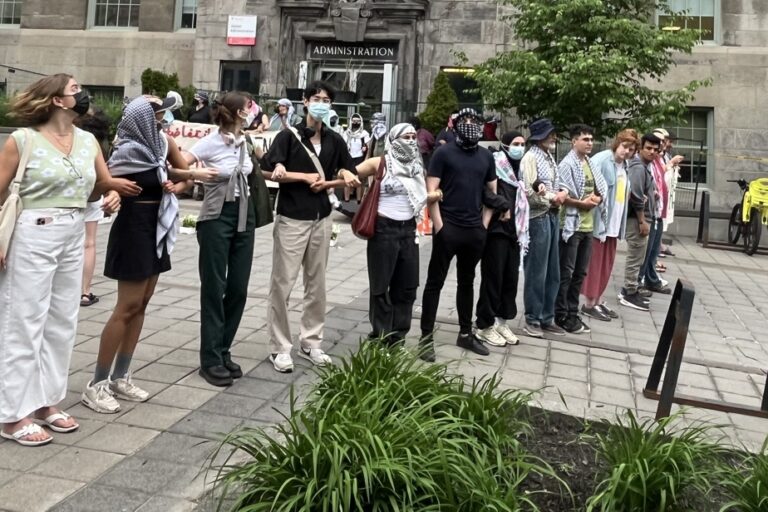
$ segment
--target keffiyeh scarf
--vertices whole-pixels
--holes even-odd
[[[386,148],[388,153],[385,160],[387,172],[399,180],[406,190],[415,218],[420,219],[423,214],[423,209],[427,199],[427,194],[422,161],[416,140],[407,140],[398,138],[407,133],[417,134],[415,128],[407,123],[401,123],[394,126],[390,131],[387,139]]]
[[[581,200],[584,194],[585,178],[581,162],[575,150],[571,150],[560,163],[558,171],[557,189],[565,188],[572,199]],[[580,223],[580,217],[578,208],[569,205],[565,210],[565,219],[561,237],[566,241],[578,230]],[[604,199],[597,207],[603,223],[607,222],[605,199],[607,192],[607,186],[601,172],[593,170],[588,158],[585,163],[590,166],[595,184],[595,191]]]
[[[515,219],[515,226],[518,242],[520,245],[523,255],[527,254],[529,243],[529,205],[525,189],[524,183],[516,178],[513,168],[506,155],[501,152],[495,152],[494,159],[498,178],[516,189],[515,203],[514,207]]]
[[[373,137],[378,140],[385,136],[387,132],[386,117],[383,113],[379,112],[374,113],[371,119],[371,132]]]
[[[168,143],[164,135],[159,129],[152,106],[142,95],[129,102],[117,127],[117,138],[114,151],[107,163],[111,175],[117,177],[156,169],[158,179],[161,184],[169,179],[166,159]],[[174,194],[163,191],[158,214],[158,222],[156,230],[156,250],[158,258],[162,256],[164,245],[169,255],[174,248],[179,226],[179,207],[178,200]]]
[[[278,105],[287,107],[287,112],[285,116],[281,120],[282,127],[285,128],[289,127],[292,120],[295,114],[295,109],[292,102],[286,98],[278,100]],[[281,118],[280,114],[276,113],[271,117],[270,122],[271,127],[274,121]]]

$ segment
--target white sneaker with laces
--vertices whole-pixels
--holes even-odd
[[[476,329],[475,336],[482,341],[490,345],[498,347],[503,347],[507,345],[507,341],[493,326],[483,329]]]
[[[114,381],[110,380],[109,387],[114,395],[121,399],[138,402],[145,402],[149,397],[149,393],[142,389],[132,383],[131,375],[129,372],[126,377],[117,379]]]
[[[270,359],[276,371],[283,373],[288,373],[292,372],[294,368],[294,364],[291,355],[288,353],[279,353],[277,354],[271,354]]]
[[[316,365],[321,366],[332,363],[332,360],[323,350],[314,348],[307,350],[303,348],[300,348],[298,354],[299,356],[304,358],[310,361]]]
[[[495,326],[496,332],[500,335],[506,340],[507,344],[514,345],[518,345],[520,340],[511,330],[506,324],[499,324]]]
[[[116,413],[120,410],[120,405],[114,397],[109,385],[109,378],[94,384],[91,380],[87,383],[86,388],[81,397],[81,401],[84,405],[98,413],[105,413],[109,414]]]

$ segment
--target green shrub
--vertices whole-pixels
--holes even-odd
[[[0,126],[9,127],[14,127],[21,126],[19,121],[10,116],[10,103],[12,99],[12,95],[0,95]]]
[[[222,504],[227,498],[235,500],[231,510],[252,511],[447,511],[490,511],[537,510],[519,486],[530,474],[555,475],[549,467],[525,453],[517,437],[528,431],[524,407],[529,395],[511,391],[499,392],[496,377],[466,385],[461,378],[449,376],[444,365],[425,366],[407,352],[391,351],[370,342],[339,365],[318,369],[320,379],[300,411],[293,404],[284,424],[277,428],[277,434],[259,429],[245,429],[226,436],[220,449],[245,452],[249,460],[240,464],[225,463],[217,477]]]
[[[749,455],[743,459],[737,470],[729,466],[724,469],[721,484],[733,500],[722,507],[721,512],[729,510],[737,510],[741,512],[765,512],[768,508],[768,439],[762,446],[760,453]]]
[[[713,428],[702,424],[676,428],[673,424],[681,418],[680,413],[656,422],[650,418],[640,422],[630,410],[624,421],[620,416],[615,423],[610,425],[606,433],[589,436],[596,441],[597,456],[606,463],[608,471],[599,482],[594,494],[588,501],[587,511],[617,512],[674,511],[684,510],[682,492],[687,491],[689,498],[697,493],[702,496],[708,493],[719,466],[719,457],[724,453],[724,449],[706,441],[708,432]]]
[[[419,114],[420,119],[423,127],[429,131],[435,134],[446,126],[450,114],[458,108],[458,98],[451,86],[447,75],[441,70],[436,77],[431,91],[427,98],[427,104],[423,113]]]

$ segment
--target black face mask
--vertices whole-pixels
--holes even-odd
[[[358,128],[362,125],[359,123],[355,122],[351,124],[352,128]]]
[[[86,92],[81,90],[75,94],[66,96],[72,96],[76,102],[75,106],[71,110],[79,116],[85,115],[88,111],[90,107],[90,98]]]

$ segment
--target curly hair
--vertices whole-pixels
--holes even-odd
[[[56,108],[51,100],[55,97],[64,95],[66,86],[73,77],[69,74],[59,73],[39,79],[13,98],[10,108],[10,115],[28,125],[34,126],[42,124],[49,120]]]
[[[630,144],[635,146],[635,148],[639,148],[639,136],[636,130],[632,129],[625,129],[618,133],[612,144],[612,150],[615,152],[620,145],[626,144]]]

